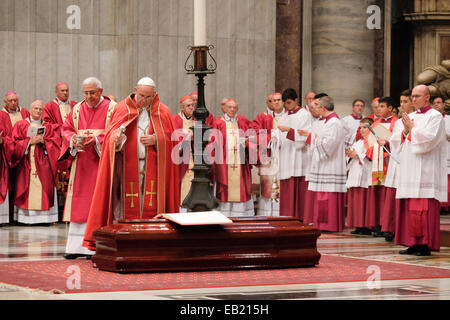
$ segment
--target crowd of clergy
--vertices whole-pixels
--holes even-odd
[[[400,254],[427,255],[440,250],[440,214],[447,212],[450,169],[450,126],[442,97],[431,97],[427,86],[417,86],[401,93],[400,102],[388,97],[374,98],[369,107],[363,99],[355,99],[352,104],[352,113],[341,118],[335,111],[333,98],[324,93],[307,92],[302,106],[296,90],[289,88],[280,93],[270,93],[256,118],[251,120],[239,114],[239,102],[227,96],[221,100],[221,113],[207,116],[205,123],[211,127],[205,154],[211,165],[211,184],[219,204],[217,210],[229,217],[250,216],[294,216],[304,223],[313,225],[323,232],[340,232],[350,226],[352,234],[381,237],[406,247]],[[91,76],[81,83],[84,100],[79,103],[69,100],[69,85],[63,81],[55,86],[55,100],[45,103],[37,99],[27,108],[20,107],[18,93],[8,92],[4,97],[5,106],[0,111],[0,225],[47,225],[57,222],[69,222],[65,259],[91,257],[95,252],[94,230],[122,219],[152,218],[162,213],[174,213],[187,211],[183,203],[189,193],[194,175],[193,134],[198,97],[196,92],[180,98],[178,113],[172,114],[159,98],[154,81],[148,77],[140,79],[128,97],[118,102],[113,95],[104,95],[101,80]]]

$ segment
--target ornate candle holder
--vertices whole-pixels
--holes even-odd
[[[209,211],[218,207],[218,200],[214,195],[211,181],[209,177],[212,166],[205,162],[204,156],[204,152],[209,140],[208,131],[213,128],[206,125],[206,120],[210,114],[206,107],[204,91],[205,84],[204,79],[208,74],[214,74],[217,67],[215,59],[211,56],[210,52],[215,46],[208,46],[188,47],[190,53],[185,63],[185,69],[188,74],[194,74],[198,79],[197,87],[198,95],[198,102],[196,110],[194,112],[195,124],[192,128],[194,135],[194,139],[191,146],[193,153],[194,165],[193,169],[194,175],[189,193],[183,201],[182,206],[190,211]],[[190,65],[188,62],[192,55],[194,58],[194,65]],[[208,65],[208,56],[212,59],[213,64]]]

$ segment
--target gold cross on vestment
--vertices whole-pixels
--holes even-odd
[[[234,153],[234,162],[232,166],[230,167],[234,170],[238,169],[237,168],[237,151],[240,150],[236,147],[238,146],[237,138],[238,140],[237,136],[234,136],[235,140],[234,143],[235,141],[234,146],[234,148],[232,149]]]
[[[152,201],[153,195],[155,195],[158,193],[154,192],[154,184],[155,180],[151,180],[151,191],[146,191],[145,195],[150,195],[149,207],[152,207],[153,203]]]
[[[134,204],[134,197],[138,198],[138,193],[133,193],[134,187],[134,182],[130,182],[130,185],[131,193],[127,193],[125,196],[127,197],[131,197],[131,203],[130,208],[134,208],[135,207]]]

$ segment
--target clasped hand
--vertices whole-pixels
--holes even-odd
[[[78,142],[74,135],[72,138],[72,142],[74,147],[79,150],[85,150],[90,147],[94,145],[95,143],[96,142],[95,137],[89,137],[85,139],[81,142]]]
[[[31,136],[30,143],[32,145],[38,144],[42,144],[44,143],[44,139],[42,135],[37,135],[32,137]]]
[[[146,147],[152,146],[156,145],[156,137],[153,133],[152,135],[144,135],[140,138],[140,142]]]

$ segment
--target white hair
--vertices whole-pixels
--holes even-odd
[[[97,89],[103,89],[102,84],[100,80],[94,77],[88,77],[90,78],[86,78],[82,83],[82,86],[89,85],[96,85]]]
[[[44,104],[42,100],[36,100],[32,102],[30,106],[30,108],[34,106],[39,104],[43,106],[44,106]]]

